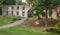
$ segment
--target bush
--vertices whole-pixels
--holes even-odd
[[[57,32],[57,29],[53,28],[49,28],[49,29],[45,31],[49,32]]]
[[[19,18],[13,18],[12,22],[13,21],[16,21],[21,19]]]
[[[59,33],[60,31],[60,23],[59,21],[56,25],[56,27]]]

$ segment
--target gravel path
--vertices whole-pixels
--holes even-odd
[[[22,19],[13,23],[7,25],[1,26],[0,25],[0,29],[7,28],[19,25],[23,23],[26,19],[25,17],[24,19]]]

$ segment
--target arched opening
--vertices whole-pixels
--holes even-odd
[[[31,13],[29,9],[28,13],[28,17],[33,17],[32,15],[32,11]]]

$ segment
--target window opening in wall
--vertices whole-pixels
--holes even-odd
[[[6,15],[8,15],[8,11],[6,11]]]
[[[22,12],[22,16],[24,16],[24,13],[26,12]]]
[[[19,10],[19,7],[16,8]]]
[[[25,7],[23,7],[23,10],[25,10]]]
[[[12,17],[13,15],[13,10],[12,12]]]
[[[14,9],[14,7],[11,8]]]
[[[8,10],[8,7],[5,8]]]
[[[17,15],[19,15],[19,12],[17,10]]]

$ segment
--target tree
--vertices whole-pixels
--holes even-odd
[[[57,13],[57,17],[59,17],[59,12],[57,11],[58,9],[59,6],[60,8],[60,0],[52,0],[53,2],[53,6],[55,10]]]
[[[26,0],[29,5],[31,4],[32,5],[33,4],[35,0]]]
[[[3,0],[0,0],[0,15],[2,15],[2,6]]]
[[[28,4],[32,4],[32,0],[26,0]]]
[[[33,4],[32,9],[34,13],[34,9],[36,13],[35,14],[38,18],[39,19],[42,17],[40,16],[44,14],[42,14],[43,10],[43,7],[39,7],[43,5],[40,5],[38,1],[37,0],[34,2],[37,2]]]
[[[0,8],[2,5],[3,1],[1,0],[0,1]]]
[[[18,3],[16,4],[20,5],[27,4],[21,1],[23,0],[20,0],[16,2]]]
[[[3,5],[15,5],[16,4],[16,0],[3,0]]]
[[[34,2],[31,8],[32,11],[33,9],[33,12],[36,11],[36,14],[39,18],[39,14],[44,11],[42,10],[46,10],[45,11],[46,16],[45,14],[46,18],[46,31],[48,28],[47,23],[48,25],[47,21],[48,17],[48,9],[49,11],[50,17],[52,13],[52,9],[56,7],[54,6],[60,5],[60,2],[59,4],[60,1],[58,3],[58,0],[34,0]],[[31,2],[33,1],[28,1]]]

